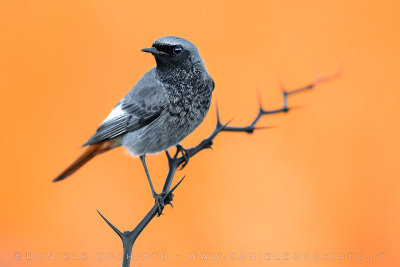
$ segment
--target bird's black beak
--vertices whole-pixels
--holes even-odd
[[[157,48],[153,47],[149,47],[151,48],[145,48],[140,51],[144,52],[151,53],[154,55],[168,55],[167,53],[157,50]]]

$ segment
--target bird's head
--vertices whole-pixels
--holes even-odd
[[[203,64],[202,60],[199,54],[198,50],[194,44],[183,38],[174,36],[168,36],[157,39],[153,44],[152,47],[143,49],[141,51],[150,53],[156,58],[157,66],[162,68],[167,67],[174,67],[181,66],[189,64],[190,65],[197,63]]]

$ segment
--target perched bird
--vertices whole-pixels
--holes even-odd
[[[95,133],[83,146],[88,146],[87,150],[73,163],[52,181],[59,181],[67,178],[95,156],[120,146],[124,146],[134,156],[140,156],[153,193],[155,194],[147,169],[145,161],[145,155],[165,151],[169,148],[175,146],[182,148],[179,143],[197,127],[203,120],[208,112],[214,87],[214,82],[208,73],[196,46],[187,40],[179,37],[167,36],[156,40],[150,48],[145,48],[140,51],[151,53],[155,57],[156,66],[146,73],[128,93],[114,108],[109,115],[102,123]]]

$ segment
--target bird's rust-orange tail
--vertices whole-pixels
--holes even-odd
[[[79,169],[90,160],[97,155],[103,153],[112,149],[119,146],[114,140],[108,140],[89,146],[85,152],[66,169],[52,181],[55,182],[60,181],[71,175]]]

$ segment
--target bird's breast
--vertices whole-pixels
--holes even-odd
[[[198,127],[205,117],[209,109],[213,89],[212,80],[204,78],[204,73],[196,72],[187,74],[183,72],[178,75],[174,75],[166,77],[162,81],[168,95],[169,102],[160,116],[150,124],[137,131],[127,134],[124,138],[123,145],[127,147],[132,154],[139,155],[157,153],[167,149],[178,144],[195,129]]]

